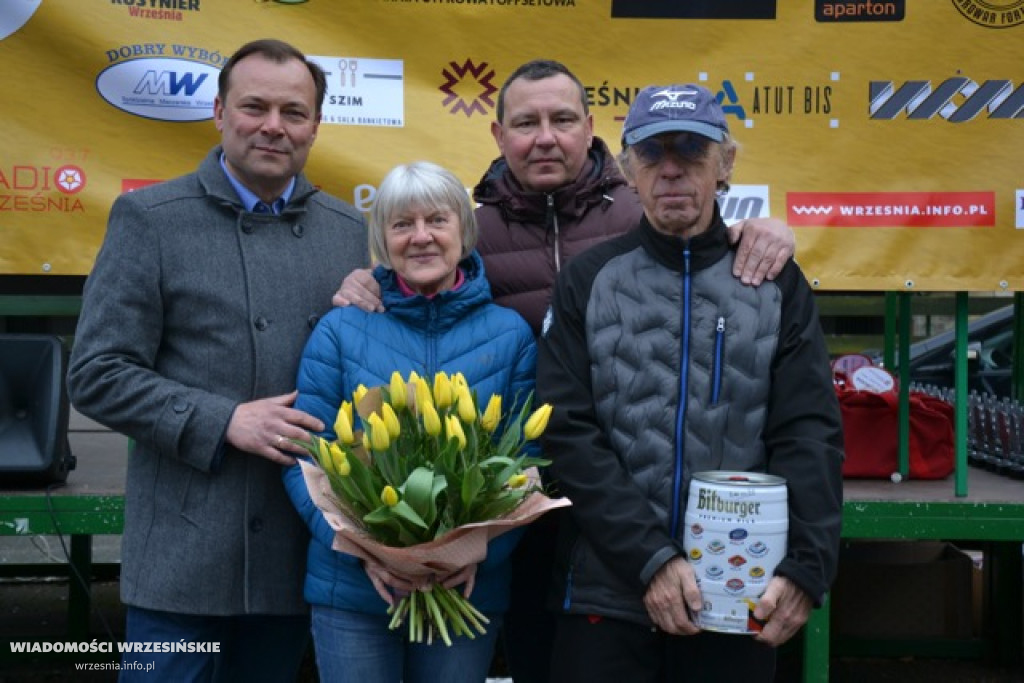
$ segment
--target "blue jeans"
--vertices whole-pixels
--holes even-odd
[[[479,683],[486,679],[492,660],[498,631],[502,624],[502,617],[488,614],[487,633],[471,639],[464,637],[454,638],[451,647],[436,639],[433,645],[408,643],[408,630],[404,627],[391,631],[388,627],[391,617],[371,615],[314,605],[312,609],[312,631],[321,683]]]
[[[309,640],[309,618],[304,616],[243,615],[233,616],[212,616],[171,613],[127,606],[125,641],[132,643],[174,644],[179,642],[218,643],[220,652],[163,652],[123,653],[119,683],[225,683],[232,681],[279,683],[295,680]]]

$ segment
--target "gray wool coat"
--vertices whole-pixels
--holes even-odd
[[[219,164],[219,146],[207,156],[195,173],[119,196],[111,210],[106,236],[87,282],[67,379],[71,403],[82,413],[131,438],[135,444],[128,457],[120,597],[128,605],[171,612],[214,615],[305,613],[302,589],[308,534],[282,486],[280,467],[263,458],[236,451],[224,441],[227,425],[238,403],[293,391],[301,350],[320,316],[329,309],[333,292],[347,273],[368,263],[365,221],[353,207],[316,189],[300,174],[290,201],[279,216],[247,213]]]

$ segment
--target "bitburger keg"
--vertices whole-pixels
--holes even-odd
[[[689,561],[695,570],[703,601],[703,609],[695,618],[697,625],[706,630],[740,634],[758,633],[764,625],[753,618],[753,609],[786,552],[788,525],[787,489],[784,478],[768,474],[728,471],[708,471],[694,474],[691,480],[685,519],[684,547]]]

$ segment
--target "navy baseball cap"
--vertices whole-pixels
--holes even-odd
[[[699,85],[685,84],[664,86],[649,86],[640,91],[630,106],[624,122],[622,140],[624,145],[632,145],[646,138],[666,132],[692,132],[707,137],[716,142],[722,142],[729,131],[722,108],[711,91]]]

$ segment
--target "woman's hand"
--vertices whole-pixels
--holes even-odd
[[[439,578],[435,581],[446,588],[453,588],[460,585],[465,584],[465,587],[462,592],[463,596],[468,599],[470,596],[475,586],[475,577],[477,566],[475,563],[461,569]]]
[[[395,594],[407,594],[422,587],[422,583],[392,571],[377,563],[369,560],[363,560],[363,567],[376,591],[389,606],[393,606]]]

